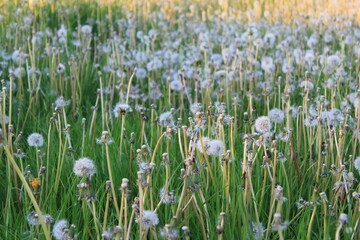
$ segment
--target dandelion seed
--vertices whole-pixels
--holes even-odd
[[[66,232],[65,230],[68,230],[69,225],[67,220],[63,219],[58,221],[54,224],[52,234],[55,239],[60,240],[65,240]]]
[[[348,215],[344,213],[341,213],[339,217],[339,220],[340,224],[345,225],[348,223]]]
[[[224,143],[220,140],[213,140],[211,141],[210,142],[210,146],[207,151],[207,154],[210,156],[215,156],[220,157],[223,153],[224,155],[225,150]]]
[[[267,73],[271,73],[275,70],[275,66],[273,62],[273,59],[270,57],[263,57],[261,61],[261,66],[263,70]]]
[[[311,82],[307,80],[300,82],[299,87],[304,89],[304,91],[309,91],[313,90],[314,86],[315,85]]]
[[[198,113],[196,112],[201,112],[201,111],[203,107],[201,103],[193,103],[190,107],[190,111],[194,114]]]
[[[29,225],[34,226],[39,226],[41,225],[40,220],[38,214],[34,211],[30,213],[29,213],[26,218]],[[52,219],[51,215],[46,214],[42,214],[42,217],[45,223],[45,224],[49,224],[53,222],[53,217]]]
[[[55,106],[58,108],[64,108],[64,107],[69,105],[70,104],[70,100],[66,101],[64,97],[62,96],[61,96],[57,98],[55,102]]]
[[[261,223],[252,222],[251,224],[253,233],[254,235],[255,240],[263,239],[264,237],[265,230],[263,224]]]
[[[65,65],[61,63],[60,62],[57,68],[57,73],[60,74],[64,73],[65,69]]]
[[[164,197],[165,191],[164,187],[163,189],[162,187],[160,190],[160,199],[163,199],[162,203],[165,204],[175,204],[176,202],[175,195],[176,194],[172,191],[167,192],[165,196]]]
[[[155,212],[148,210],[144,210],[142,214],[141,221],[142,226],[144,229],[148,229],[157,225],[158,225],[159,221],[157,214]]]
[[[182,84],[179,80],[174,80],[172,81],[171,81],[169,86],[170,88],[171,89],[175,91],[180,91],[182,90],[184,86]]]
[[[170,224],[166,224],[164,228],[160,229],[159,236],[160,234],[160,237],[170,240],[177,239],[179,236],[179,232],[175,227]]]
[[[112,229],[109,229],[105,230],[102,234],[102,239],[105,240],[111,240],[115,239],[115,235],[114,231],[110,230]]]
[[[270,110],[268,114],[268,116],[271,122],[278,123],[282,123],[284,121],[285,117],[285,115],[283,111],[279,109],[275,108],[271,110]]]
[[[122,114],[125,114],[127,112],[132,112],[132,108],[128,104],[124,103],[117,103],[114,108],[113,111],[114,116],[117,118]]]
[[[166,127],[170,126],[171,127],[175,125],[175,120],[174,122],[173,116],[171,111],[166,112],[162,113],[159,117],[159,123],[162,127]]]
[[[96,168],[92,160],[88,158],[85,157],[81,158],[74,162],[73,171],[76,176],[83,177],[91,178],[95,173],[96,172]]]
[[[331,68],[333,69],[337,67],[341,64],[341,59],[336,55],[332,55],[328,57],[327,60],[327,65]]]
[[[43,136],[41,134],[37,133],[32,133],[27,139],[28,145],[34,147],[39,147],[43,146],[44,142]]]
[[[354,161],[354,166],[357,171],[358,169],[359,175],[360,173],[360,156],[358,156]]]
[[[270,131],[271,129],[271,123],[269,117],[265,116],[260,116],[262,117],[258,117],[255,121],[255,123],[254,125],[257,132],[262,133],[266,133]]]
[[[89,33],[90,35],[92,30],[91,26],[87,25],[83,25],[82,27],[81,25],[81,31],[82,33],[88,35]]]
[[[206,137],[203,137],[202,140],[198,140],[197,145],[197,149],[198,149],[200,153],[205,153],[210,156],[215,156],[220,157],[225,152],[225,148],[224,143],[220,140],[212,140]]]
[[[137,79],[144,79],[146,77],[147,73],[147,72],[146,70],[142,68],[138,68],[136,71],[135,75]]]

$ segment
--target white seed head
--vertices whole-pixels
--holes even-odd
[[[29,145],[30,146],[35,147],[39,147],[43,146],[44,142],[43,136],[41,134],[37,133],[32,133],[27,139],[27,141]]]
[[[265,116],[259,116],[255,121],[255,127],[256,131],[262,133],[266,133],[270,131],[271,129],[271,123],[269,117]]]
[[[95,173],[96,172],[96,168],[92,160],[88,158],[84,157],[79,159],[74,163],[73,172],[74,172],[76,176],[85,177],[91,178]]]

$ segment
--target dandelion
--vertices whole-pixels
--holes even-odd
[[[360,173],[360,156],[358,156],[354,161],[354,166],[357,171],[358,169],[359,175]]]
[[[261,61],[261,66],[263,70],[267,73],[271,73],[275,70],[275,66],[273,62],[273,59],[270,57],[263,57]]]
[[[206,152],[205,153],[210,156],[215,156],[220,157],[225,152],[225,148],[224,143],[220,140],[212,140],[208,138],[204,137],[203,136],[202,140],[198,140],[197,144],[197,148],[201,154],[202,153]]]
[[[87,25],[83,25],[82,27],[81,25],[81,31],[82,33],[87,35],[91,33],[92,29],[91,26]]]
[[[76,176],[83,177],[91,178],[95,173],[96,172],[96,168],[92,160],[88,158],[85,157],[81,158],[74,162],[73,171]]]
[[[271,122],[278,123],[282,123],[284,121],[285,117],[285,115],[283,111],[279,109],[275,108],[271,110],[270,110],[268,114],[268,116]]]
[[[169,86],[170,88],[171,89],[175,91],[180,91],[182,90],[184,86],[182,85],[181,81],[177,80],[172,80],[174,81],[171,81]]]
[[[143,68],[138,68],[136,71],[135,75],[137,79],[144,79],[146,77],[147,73],[147,71]]]
[[[331,68],[333,69],[334,68],[338,67],[341,63],[341,58],[340,60],[339,56],[335,55],[332,55],[328,57],[327,60],[327,65]]]
[[[35,147],[39,147],[43,146],[44,142],[43,136],[41,134],[37,133],[32,133],[32,134],[28,136],[27,141],[29,146]]]
[[[29,225],[34,226],[39,226],[41,225],[40,220],[38,214],[34,211],[33,211],[29,213],[26,218]],[[42,217],[45,223],[45,224],[49,224],[53,222],[53,217],[52,219],[51,215],[46,214],[42,214]]]
[[[177,239],[179,236],[179,231],[175,227],[170,224],[166,224],[164,228],[160,229],[160,230],[159,234],[162,238],[170,240]]]
[[[201,103],[193,103],[190,107],[190,109],[191,113],[196,114],[196,113],[201,111],[203,107]]]
[[[300,82],[299,87],[301,87],[301,88],[305,90],[303,91],[310,91],[314,89],[314,84],[311,82],[307,80]]]
[[[281,231],[281,232],[285,230],[287,228],[288,224],[287,222],[282,222],[282,215],[279,213],[275,213],[274,216],[274,222],[272,226],[273,231]]]
[[[127,112],[132,112],[132,108],[128,104],[124,103],[117,103],[114,108],[113,111],[114,116],[117,118],[122,114],[125,114]]]
[[[114,231],[110,230],[112,229],[106,229],[108,230],[104,230],[102,234],[102,239],[105,240],[111,240],[115,239],[115,235]]]
[[[167,192],[165,196],[164,197],[165,191],[164,187],[163,189],[162,187],[160,190],[160,199],[163,199],[162,203],[167,204],[175,204],[176,202],[175,195],[176,194],[172,191]]]
[[[59,63],[57,67],[57,73],[60,74],[64,73],[65,69],[65,65],[61,63]]]
[[[162,127],[166,127],[170,126],[171,127],[175,125],[175,120],[174,122],[173,116],[171,111],[166,112],[162,113],[159,117],[159,123]]]
[[[265,230],[263,224],[261,223],[252,222],[251,224],[253,233],[254,235],[255,240],[263,239],[264,237]]]
[[[141,220],[141,224],[144,229],[148,229],[157,225],[158,225],[159,221],[158,215],[154,212],[149,210],[144,210],[142,214]]]
[[[270,117],[264,116],[260,116],[262,117],[258,117],[255,121],[255,123],[254,125],[257,132],[262,133],[266,133],[270,131],[271,129],[271,122],[269,118]]]
[[[63,96],[61,96],[57,98],[55,102],[55,106],[58,108],[64,108],[64,107],[69,105],[70,104],[70,100],[67,101]]]
[[[66,235],[66,231],[64,230],[68,230],[69,225],[67,220],[63,219],[58,221],[54,224],[52,234],[55,239],[60,240],[64,240]]]
[[[348,215],[344,213],[341,213],[339,217],[339,222],[340,224],[345,225],[348,223]]]
[[[220,157],[225,152],[225,148],[224,143],[220,140],[212,140],[210,143],[210,147],[208,148],[207,153],[210,156],[215,156]]]

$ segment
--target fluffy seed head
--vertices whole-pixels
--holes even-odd
[[[278,123],[282,123],[284,121],[285,117],[285,115],[283,111],[279,109],[275,108],[271,110],[270,109],[268,116],[271,122]]]
[[[358,156],[354,161],[354,165],[355,169],[359,171],[359,175],[360,173],[360,156]]]
[[[170,126],[170,127],[174,126],[175,122],[173,118],[172,113],[170,111],[162,113],[159,117],[159,124],[164,127],[166,127]]]
[[[29,145],[30,146],[35,147],[39,147],[43,146],[44,142],[43,136],[41,134],[37,133],[32,133],[27,139],[27,141]]]
[[[76,176],[85,177],[91,178],[95,173],[96,172],[96,168],[92,160],[88,158],[84,157],[79,159],[74,163],[73,172],[74,172]]]
[[[142,226],[144,229],[148,229],[154,226],[158,225],[159,221],[159,219],[156,213],[152,211],[148,210],[144,210],[146,211],[143,211],[141,222]]]
[[[66,229],[68,229],[68,225],[69,225],[67,220],[63,219],[58,221],[54,224],[54,225],[53,229],[52,234],[55,239],[60,240],[64,239],[64,234]]]
[[[265,116],[260,116],[262,117],[258,117],[255,121],[255,128],[257,132],[264,133],[269,132],[271,129],[271,123],[269,117]]]

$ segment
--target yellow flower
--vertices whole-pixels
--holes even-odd
[[[30,183],[33,189],[34,188],[35,189],[39,187],[40,185],[40,178],[32,178]]]

